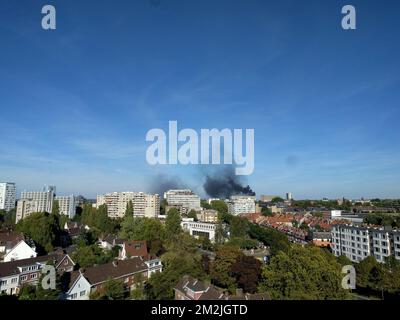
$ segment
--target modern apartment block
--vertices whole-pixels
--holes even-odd
[[[52,212],[53,202],[55,198],[56,186],[45,186],[42,191],[34,191],[30,192],[24,191],[21,195],[21,199],[17,201],[16,223],[20,220],[27,217],[34,212]]]
[[[255,196],[240,195],[238,196],[231,196],[230,200],[228,202],[228,213],[235,215],[253,213],[257,212],[256,211],[256,206],[255,202],[256,198]]]
[[[357,226],[340,224],[340,225],[332,225],[332,249],[335,256],[346,255],[352,262],[358,262],[371,255],[375,257],[378,262],[385,262],[386,258],[393,255],[396,259],[400,260],[400,230],[392,230],[388,228],[380,227]]]
[[[108,216],[112,218],[120,218],[124,217],[128,203],[132,200],[133,208],[133,213],[135,217],[143,217],[154,218],[158,217],[160,210],[160,199],[158,194],[149,194],[141,192],[114,192],[101,195],[97,195],[97,201],[96,206],[98,207],[103,204],[107,205]]]
[[[169,206],[182,208],[181,213],[189,212],[192,209],[197,211],[201,210],[200,201],[200,197],[191,190],[187,189],[181,190],[170,190],[164,193],[164,200],[165,198]]]
[[[15,209],[16,195],[16,187],[15,183],[6,182],[4,183],[0,183],[0,210],[11,211],[14,207]]]
[[[59,213],[67,216],[71,219],[75,216],[77,204],[76,197],[75,199],[74,195],[69,195],[71,196],[59,196],[55,197],[55,200],[57,200],[59,205]]]

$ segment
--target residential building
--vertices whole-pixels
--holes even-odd
[[[22,192],[21,197],[17,204],[17,208],[16,223],[20,220],[28,216],[34,212],[51,212],[52,210],[53,202],[55,198],[56,186],[45,186],[42,191],[38,191],[28,192],[26,191]]]
[[[59,213],[67,216],[71,219],[75,216],[77,204],[76,200],[73,194],[69,196],[56,196],[54,199],[58,201],[59,209]]]
[[[35,285],[37,284],[40,278],[43,266],[50,262],[55,266],[57,272],[59,272],[59,268],[62,267],[62,261],[64,261],[65,255],[63,254],[54,253],[48,255],[2,263],[0,263],[0,294],[3,293],[10,295],[18,294],[21,286],[26,284]]]
[[[38,201],[37,201],[30,199],[21,199],[17,201],[16,219],[16,223],[17,223],[22,219],[32,214],[32,213],[39,212],[38,205]]]
[[[380,227],[360,226],[345,224],[332,225],[332,242],[331,246],[335,256],[346,255],[352,262],[358,262],[371,255],[375,257],[378,262],[385,262],[386,258],[393,255],[396,259],[400,260],[400,234],[399,230],[391,230],[391,228]]]
[[[149,277],[149,267],[143,259],[138,257],[125,260],[116,260],[112,262],[87,268],[84,270],[75,271],[71,273],[71,280],[64,298],[68,300],[88,300],[91,294],[97,291],[101,291],[108,280],[112,279],[121,281],[124,285],[124,290],[129,291],[135,288],[139,274],[140,276],[145,279]]]
[[[174,289],[175,295],[175,300],[270,300],[269,294],[255,294],[243,293],[243,291],[238,288],[236,295],[230,295],[220,291],[212,285],[194,278],[188,275],[184,275],[175,287]]]
[[[269,202],[273,200],[275,198],[280,197],[276,195],[261,195],[260,197],[260,201],[265,202]]]
[[[32,247],[27,244],[24,240],[21,240],[10,250],[5,254],[3,258],[3,262],[8,262],[18,260],[33,258],[37,256],[36,249],[35,247]]]
[[[160,212],[160,199],[158,194],[149,194],[141,192],[114,192],[101,195],[97,195],[97,201],[96,206],[99,207],[100,205],[107,204],[108,216],[112,218],[120,218],[124,217],[128,203],[132,200],[133,208],[133,215],[136,217],[140,217],[157,218]]]
[[[249,196],[245,195],[247,196],[232,196],[228,202],[228,213],[235,215],[253,213],[257,212],[256,211],[255,200],[255,196]]]
[[[287,194],[286,192],[286,200],[288,201],[292,201],[293,199],[292,193],[288,192]]]
[[[213,243],[215,240],[215,232],[217,225],[217,224],[212,223],[196,222],[191,218],[185,218],[187,219],[182,219],[181,225],[182,229],[189,232],[192,237],[193,235],[196,239],[197,238],[203,237],[208,239]]]
[[[176,206],[180,208],[181,214],[189,212],[191,210],[200,211],[201,209],[200,201],[200,197],[193,192],[193,191],[188,189],[184,189],[180,190],[176,189],[177,190],[169,190],[164,193],[164,199],[166,199],[168,206]]]
[[[0,231],[0,255],[6,254],[13,248],[22,240],[26,240],[23,234],[11,231]]]
[[[11,211],[14,207],[15,209],[16,195],[16,187],[15,183],[5,182],[4,183],[0,183],[0,210]]]
[[[122,249],[120,250],[119,259],[122,260],[128,259],[134,257],[140,257],[145,258],[148,254],[147,245],[146,241],[145,241],[126,240],[128,241],[124,241],[122,245]]]
[[[218,211],[213,209],[203,209],[201,212],[197,213],[197,219],[202,222],[211,223],[218,223]]]

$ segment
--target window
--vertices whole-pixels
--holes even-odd
[[[77,297],[77,293],[75,293],[71,295],[71,299],[76,299]]]
[[[12,278],[11,283],[16,283],[18,280],[18,278]]]
[[[80,297],[84,296],[86,292],[85,290],[80,292]]]
[[[37,277],[37,273],[33,273],[35,274],[31,274],[30,278],[32,279],[36,279]]]
[[[25,276],[21,276],[21,281],[23,281],[27,280],[27,275],[23,275]]]
[[[3,280],[0,282],[0,286],[1,284],[2,286],[7,284],[7,280]]]

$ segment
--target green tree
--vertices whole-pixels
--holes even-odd
[[[262,207],[261,212],[263,216],[272,216],[274,215],[271,209],[267,207]]]
[[[213,283],[217,285],[228,289],[231,293],[235,292],[235,279],[230,273],[232,265],[236,262],[237,258],[244,254],[235,246],[225,245],[221,245],[217,250],[215,259],[212,264],[210,274]]]
[[[271,201],[271,203],[275,204],[278,203],[284,202],[284,199],[280,197],[274,197]]]
[[[208,202],[207,200],[201,199],[201,202],[200,203],[202,208],[207,209],[211,209],[212,207]]]
[[[193,221],[198,221],[197,216],[197,214],[195,210],[193,209],[191,210],[190,210],[187,216],[188,218],[192,218],[195,220]]]
[[[46,213],[34,213],[29,216],[19,221],[16,227],[17,231],[21,232],[35,241],[39,253],[44,253],[52,251],[54,246],[57,245],[58,235],[59,237],[60,231],[59,220],[58,215]]]
[[[237,216],[233,216],[230,222],[230,233],[231,237],[242,237],[242,238],[247,236],[249,229],[249,225],[248,221],[244,218],[239,217]]]
[[[60,213],[59,206],[59,201],[57,200],[53,200],[52,208],[52,212],[50,213],[57,215],[61,214]]]
[[[152,241],[159,240],[163,239],[164,232],[164,228],[160,221],[156,219],[147,218],[141,217],[136,217],[128,215],[130,216],[125,216],[121,224],[121,229],[119,233],[119,237],[124,239],[135,240],[141,240]]]
[[[91,295],[91,299],[96,300],[123,300],[125,296],[124,286],[123,282],[119,280],[118,280],[111,279],[107,280],[102,288],[97,290]]]
[[[228,236],[228,234],[226,228],[222,223],[218,223],[215,230],[215,242],[217,245],[220,244],[224,244]]]
[[[341,286],[342,277],[340,264],[336,260],[334,256],[319,249],[319,248],[311,246],[302,247],[298,245],[294,245],[287,253],[281,251],[271,258],[269,264],[264,267],[262,274],[263,279],[259,287],[260,292],[268,292],[273,299],[323,300],[328,299],[346,299],[350,296]]]
[[[126,207],[125,216],[133,216],[134,212],[133,203],[131,200],[129,200]]]
[[[215,200],[211,201],[211,208],[218,211],[219,213],[224,214],[228,213],[228,207],[225,201],[221,200]]]
[[[177,209],[175,208],[171,208],[168,212],[165,224],[165,236],[167,241],[169,241],[177,238],[182,232],[181,225],[180,226],[181,220],[181,218],[179,213]]]

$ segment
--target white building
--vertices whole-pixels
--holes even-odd
[[[384,227],[376,228],[364,226],[346,225],[332,225],[332,243],[331,245],[333,253],[337,256],[344,255],[354,262],[358,262],[371,255],[375,257],[378,262],[385,262],[385,259],[390,256],[393,256],[400,261],[400,230],[390,230]]]
[[[183,208],[186,212],[188,212],[193,209],[197,211],[201,210],[200,199],[201,198],[192,191],[188,189],[184,189],[182,190],[170,190],[164,193],[164,198],[167,202],[169,206],[175,206]]]
[[[135,217],[143,217],[154,218],[158,217],[160,210],[160,199],[158,194],[149,194],[141,192],[114,192],[96,196],[97,198],[96,208],[103,204],[107,205],[108,216],[112,218],[120,218],[124,217],[128,203],[132,200],[133,208],[133,213]]]
[[[11,211],[14,207],[15,209],[16,195],[16,187],[15,183],[6,182],[4,183],[0,183],[0,210]]]
[[[33,213],[38,212],[39,212],[38,207],[38,201],[33,200],[29,199],[21,199],[17,201],[16,219],[16,223],[17,223],[22,219],[27,217]]]
[[[34,248],[30,247],[25,241],[21,240],[18,244],[11,249],[3,258],[3,262],[7,262],[25,259],[33,258],[37,256],[37,254]]]
[[[215,242],[215,232],[217,225],[218,224],[200,222],[196,222],[191,218],[185,218],[187,219],[182,219],[181,226],[184,231],[188,231],[190,235],[195,237],[197,238],[204,237],[209,239],[212,243]]]
[[[45,186],[42,191],[37,191],[29,192],[25,191],[21,193],[21,199],[27,199],[35,201],[37,201],[38,209],[39,212],[51,212],[56,190],[56,186]]]
[[[288,192],[287,194],[286,192],[286,200],[290,201],[294,200],[293,199],[292,193]]]
[[[228,202],[228,213],[235,215],[251,213],[255,213],[256,211],[256,206],[255,202],[256,198],[255,196],[231,196],[230,200]]]
[[[59,196],[55,197],[55,200],[57,200],[59,205],[59,213],[67,216],[71,219],[75,216],[77,204],[74,195],[69,195],[71,196]]]

